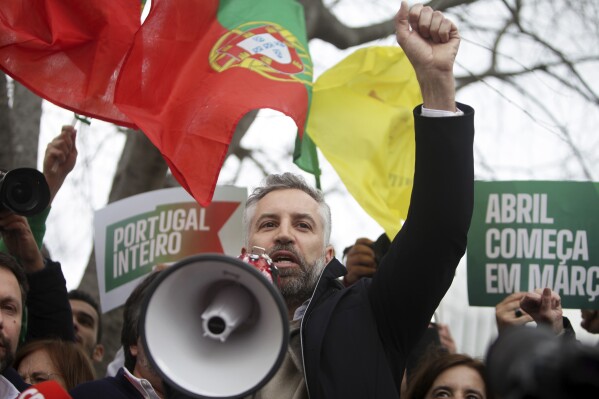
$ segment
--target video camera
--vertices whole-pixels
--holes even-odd
[[[17,214],[24,216],[31,216],[39,213],[46,209],[50,201],[50,193],[48,185],[43,174],[37,170],[32,168],[18,168],[5,172],[0,170],[0,210],[4,209],[8,209]]]
[[[544,328],[513,327],[501,334],[489,349],[486,362],[492,390],[502,399],[560,399],[594,397],[599,397],[599,348],[584,345],[574,340],[557,337],[552,331]]]

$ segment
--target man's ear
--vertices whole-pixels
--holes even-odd
[[[100,362],[103,360],[104,352],[104,348],[102,344],[97,344],[94,348],[92,355],[92,359],[96,362]]]
[[[335,255],[334,247],[332,245],[328,245],[325,249],[325,260],[327,264],[332,260]]]

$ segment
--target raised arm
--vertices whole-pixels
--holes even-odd
[[[431,109],[456,111],[455,100],[455,84],[453,70],[454,63],[460,43],[460,38],[457,27],[439,11],[435,11],[430,7],[426,7],[421,4],[417,4],[408,9],[407,1],[402,1],[400,9],[396,16],[396,36],[399,44],[413,66],[422,92],[424,107]]]
[[[64,182],[67,176],[73,169],[75,165],[78,153],[75,140],[77,131],[72,125],[66,125],[61,128],[61,133],[52,140],[47,146],[43,163],[43,173],[50,189],[50,204]]]
[[[445,117],[426,117],[418,106],[414,112],[416,149],[415,171],[410,206],[406,221],[394,240],[387,254],[380,263],[369,290],[369,297],[380,335],[386,344],[405,354],[416,344],[426,328],[434,311],[450,286],[457,266],[466,249],[467,236],[473,209],[473,132],[473,109],[460,103],[461,116],[451,116],[456,110],[453,67],[459,43],[459,35],[456,26],[441,14],[421,5],[414,5],[408,12],[407,3],[403,2],[397,16],[397,39],[416,71],[426,108],[440,111]]]

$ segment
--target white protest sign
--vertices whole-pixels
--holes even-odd
[[[217,187],[211,204],[207,207],[202,207],[182,188],[165,189],[139,194],[111,204],[95,212],[94,237],[96,264],[102,311],[106,312],[123,304],[136,285],[158,264],[168,264],[198,253],[222,253],[237,257],[240,253],[243,238],[242,225],[243,210],[247,196],[247,189],[235,187]]]

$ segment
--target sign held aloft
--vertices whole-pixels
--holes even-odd
[[[590,182],[506,181],[502,182],[475,182],[475,204],[473,218],[469,233],[467,259],[469,304],[479,306],[494,306],[510,293],[548,287],[560,294],[564,308],[599,308],[599,184]]]

